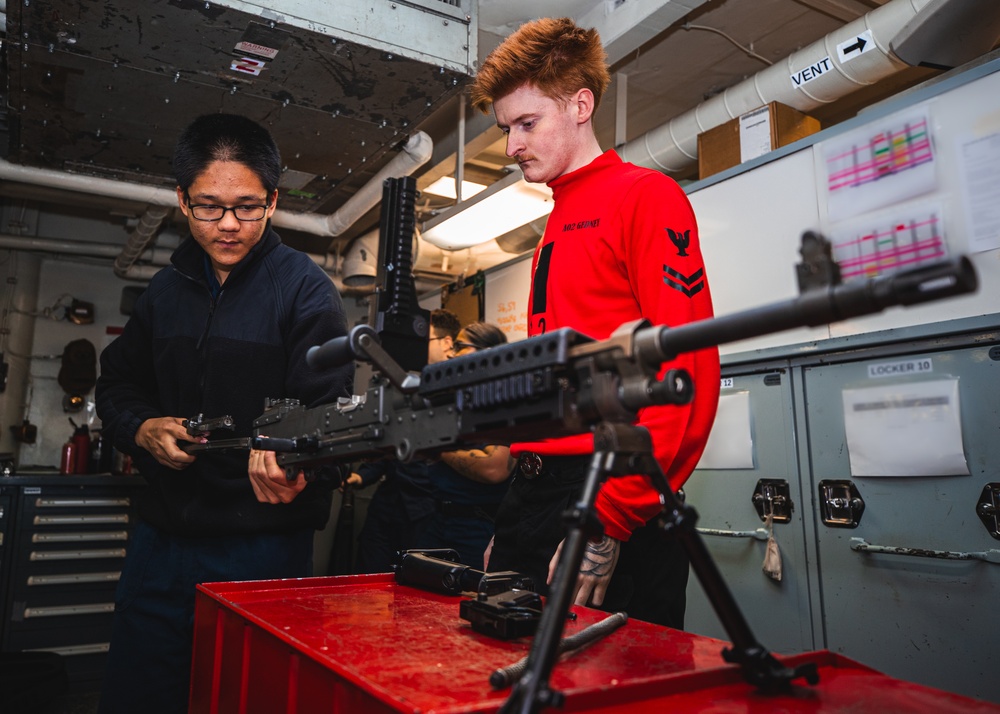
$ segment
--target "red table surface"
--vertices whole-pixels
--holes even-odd
[[[459,615],[460,599],[397,585],[390,574],[206,584],[198,586],[190,714],[266,713],[455,714],[497,711],[511,690],[492,691],[487,678],[494,669],[514,663],[528,653],[530,640],[501,641],[475,633]],[[566,696],[564,712],[640,713],[645,712],[849,712],[853,714],[977,712],[1000,713],[999,706],[888,677],[828,650],[780,658],[790,664],[816,662],[821,680],[817,687],[798,682],[788,694],[764,695],[744,683],[738,668],[721,660],[726,642],[633,620],[607,637],[557,664],[550,679],[551,686]],[[577,621],[567,622],[564,637],[607,617],[605,612],[576,607]],[[757,633],[765,645],[767,633]]]

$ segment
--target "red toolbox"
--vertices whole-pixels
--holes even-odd
[[[397,585],[390,574],[202,584],[197,595],[190,714],[319,714],[459,714],[497,711],[511,690],[492,691],[489,674],[522,658],[529,652],[530,640],[500,641],[476,633],[459,615],[460,599]],[[720,652],[728,643],[631,619],[611,635],[556,664],[549,683],[567,697],[562,712],[641,713],[645,712],[852,713],[918,712],[927,714],[1000,712],[1000,706],[894,679],[831,652],[821,651],[780,658],[788,664],[816,662],[821,680],[817,686],[796,683],[789,694],[765,695],[744,683],[738,667],[724,663]],[[591,608],[574,608],[577,619],[566,624],[564,636],[571,635],[607,616]]]

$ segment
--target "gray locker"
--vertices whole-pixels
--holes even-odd
[[[817,622],[811,603],[806,529],[810,524],[809,496],[801,487],[796,449],[792,386],[787,367],[746,374],[734,368],[724,368],[721,398],[748,391],[754,463],[753,468],[696,469],[684,487],[686,498],[699,514],[698,530],[759,641],[773,652],[786,653],[819,649]],[[688,584],[685,629],[698,634],[729,639],[693,572]],[[777,517],[773,530],[782,555],[782,580],[778,583],[762,572],[766,546],[766,532],[760,510],[777,494],[778,510],[792,505],[786,519]]]
[[[1000,536],[996,532],[996,510],[1000,492],[1000,348],[976,345],[975,338],[950,344],[940,341],[935,351],[901,353],[899,347],[830,357],[827,364],[803,365],[801,373],[808,448],[802,462],[816,506],[819,574],[826,648],[844,654],[892,676],[980,698],[1000,701],[1000,659],[997,655],[1000,629],[995,616],[1000,583]],[[842,390],[957,377],[962,437],[969,475],[888,476],[878,477],[852,475]],[[897,369],[882,369],[886,364],[905,365]],[[911,448],[925,448],[910,441]]]

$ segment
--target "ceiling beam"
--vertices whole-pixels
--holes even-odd
[[[865,14],[872,8],[863,6],[856,2],[849,0],[793,0],[799,4],[805,6],[813,10],[845,22],[850,22]]]

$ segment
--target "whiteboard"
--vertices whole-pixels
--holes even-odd
[[[484,320],[497,325],[506,333],[509,342],[520,340],[527,337],[527,319],[530,285],[531,253],[505,265],[502,269],[486,272]]]
[[[795,265],[800,259],[799,249],[803,230],[816,229],[819,219],[813,181],[813,160],[811,151],[801,151],[689,195],[698,222],[702,251],[716,315],[721,316],[796,297],[798,293]],[[720,353],[737,352],[826,338],[830,335],[825,328],[801,328],[720,346]]]

